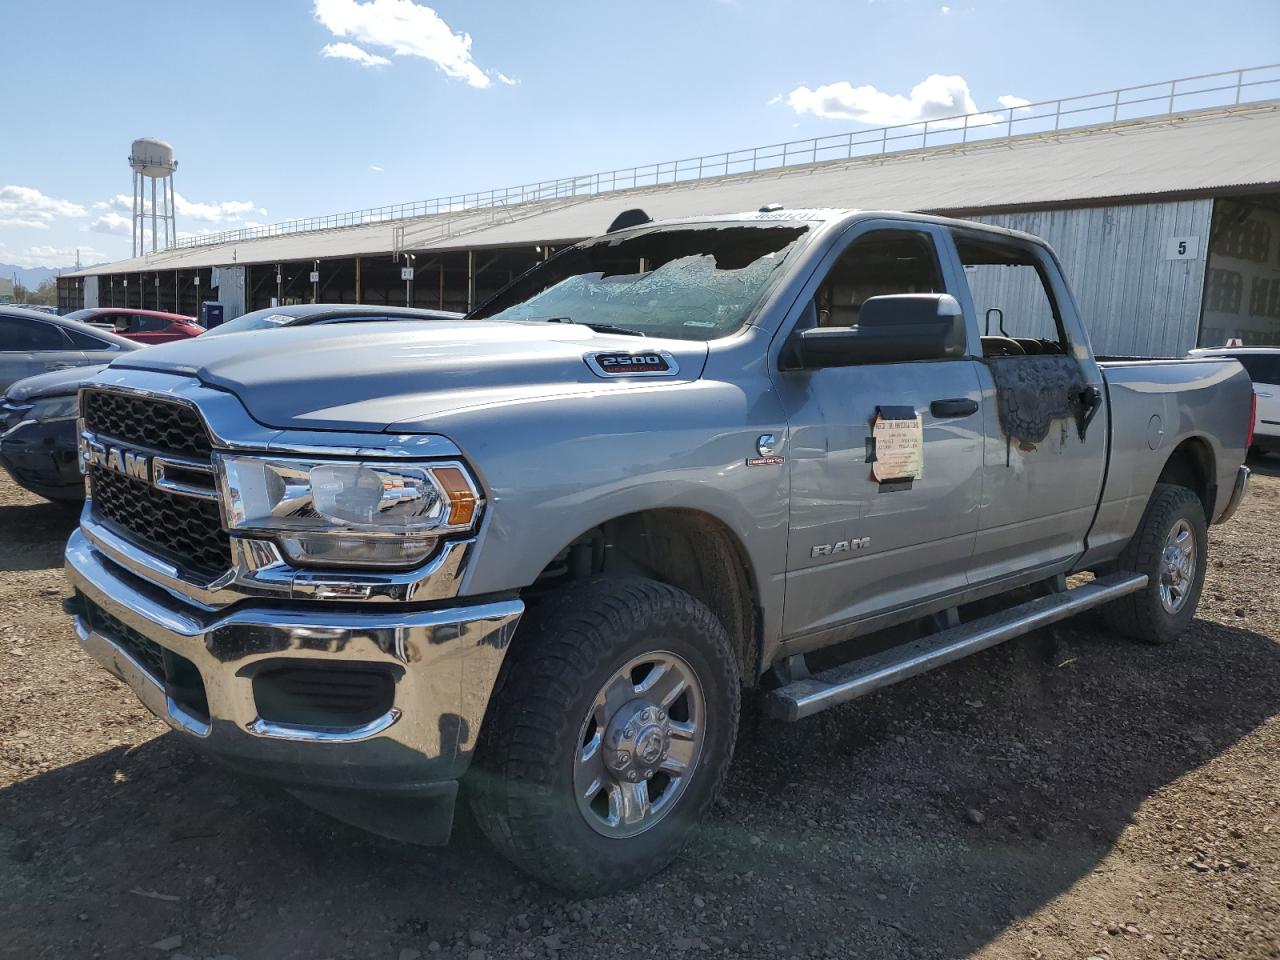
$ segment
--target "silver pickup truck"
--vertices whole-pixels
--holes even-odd
[[[446,842],[460,783],[491,840],[525,870],[564,890],[593,893],[638,882],[670,862],[713,801],[731,759],[744,687],[778,717],[793,720],[1095,606],[1116,632],[1149,642],[1174,641],[1194,616],[1206,566],[1207,524],[1229,518],[1246,489],[1252,389],[1236,360],[1097,362],[1054,253],[1037,238],[961,221],[891,213],[765,209],[757,213],[625,226],[565,250],[517,280],[465,319],[263,331],[164,345],[122,356],[81,392],[81,457],[91,496],[65,554],[81,644],[183,738],[243,772],[279,782],[316,808],[412,842]]]

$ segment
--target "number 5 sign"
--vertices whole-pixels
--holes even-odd
[[[1166,241],[1165,260],[1188,260],[1199,259],[1199,238],[1195,236],[1185,236],[1183,237],[1171,237]]]

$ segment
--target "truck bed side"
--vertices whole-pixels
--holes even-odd
[[[1111,411],[1108,462],[1103,492],[1082,566],[1103,561],[1117,554],[1135,531],[1155,484],[1162,478],[1179,473],[1200,488],[1210,523],[1222,515],[1232,491],[1237,467],[1244,460],[1252,389],[1251,381],[1237,360],[1192,359],[1188,360],[1133,360],[1100,362]]]

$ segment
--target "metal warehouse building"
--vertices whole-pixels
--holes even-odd
[[[468,310],[558,247],[603,232],[621,210],[639,207],[656,219],[753,210],[764,204],[919,211],[972,218],[1037,234],[1057,248],[1100,354],[1171,357],[1236,336],[1248,344],[1280,344],[1280,98],[1280,65],[1179,80],[981,114],[853,133],[517,187],[193,238],[158,253],[65,275],[59,279],[59,307],[65,311],[87,306],[141,307],[197,314],[201,300],[218,299],[230,318],[251,310],[292,302],[355,302]]]

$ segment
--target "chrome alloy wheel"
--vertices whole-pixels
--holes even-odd
[[[685,790],[699,762],[706,726],[703,690],[697,676],[686,661],[674,653],[659,651],[638,656],[619,669],[599,690],[581,727],[573,773],[573,785],[580,813],[597,833],[616,839],[634,836],[648,830],[669,813]]]
[[[1181,518],[1170,532],[1163,549],[1158,590],[1161,603],[1166,612],[1174,615],[1183,607],[1192,588],[1196,571],[1196,544],[1194,531],[1187,520]]]

